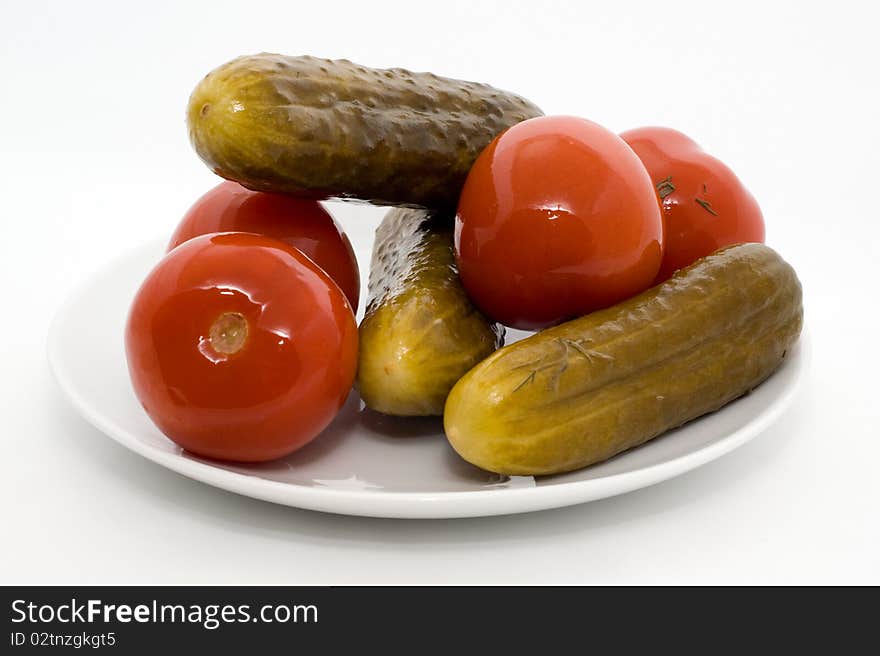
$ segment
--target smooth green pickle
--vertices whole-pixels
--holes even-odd
[[[762,244],[743,244],[723,249],[676,273],[671,279],[625,302],[549,329],[495,352],[463,377],[448,395],[444,416],[446,434],[453,448],[466,460],[486,470],[512,475],[539,475],[566,472],[600,462],[722,406],[753,389],[775,371],[800,334],[803,317],[801,286],[793,269],[776,252]]]
[[[378,204],[431,207],[454,207],[469,169],[483,148],[504,129],[542,113],[535,105],[517,95],[485,85],[399,69],[372,69],[347,61],[265,54],[237,58],[209,73],[192,92],[187,113],[190,138],[198,154],[214,172],[254,190],[291,193],[316,198],[333,197],[359,199]]]
[[[459,378],[503,343],[504,328],[491,322],[478,312],[467,297],[459,279],[453,253],[452,214],[397,207],[389,211],[376,232],[369,281],[369,299],[365,316],[359,328],[359,361],[357,385],[366,406],[383,413],[404,416],[442,415],[447,395]]]

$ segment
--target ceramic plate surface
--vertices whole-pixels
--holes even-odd
[[[805,367],[807,338],[803,335],[779,371],[753,392],[718,411],[604,463],[569,474],[540,478],[499,476],[474,468],[459,458],[443,438],[441,419],[394,419],[365,410],[355,391],[335,420],[313,443],[283,460],[257,465],[217,464],[184,452],[160,433],[141,408],[129,382],[123,348],[123,326],[131,299],[144,276],[163,254],[163,244],[155,243],[138,249],[113,262],[79,288],[58,313],[49,332],[48,357],[59,384],[78,412],[89,422],[121,444],[160,465],[196,480],[247,496],[296,507],[343,514],[403,518],[453,518],[518,513],[582,503],[638,489],[689,471],[726,453],[761,433],[789,405]],[[364,229],[364,234],[348,233],[356,249],[366,282],[372,231]]]

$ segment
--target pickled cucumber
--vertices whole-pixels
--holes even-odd
[[[209,73],[192,92],[187,111],[190,138],[199,156],[218,174],[254,190],[284,192],[316,197],[354,198],[389,205],[433,207],[454,206],[469,169],[480,152],[500,132],[518,122],[541,115],[541,110],[525,99],[483,84],[447,79],[428,73],[414,73],[401,69],[372,69],[344,60],[327,60],[307,56],[293,57],[265,53],[237,58]]]
[[[676,273],[671,279],[625,302],[544,331],[498,351],[470,371],[455,385],[447,400],[444,417],[446,434],[452,446],[464,459],[484,469],[505,474],[536,475],[571,471],[606,459],[720,407],[756,387],[778,367],[800,333],[803,315],[801,286],[793,269],[773,250],[761,244],[744,244],[723,249]]]
[[[360,329],[359,365],[357,384],[362,398],[368,407],[386,414],[406,416],[441,415],[448,392],[459,378],[503,343],[503,328],[489,321],[476,310],[467,297],[459,280],[453,254],[452,216],[446,213],[412,209],[398,208],[389,211],[376,231],[369,282],[370,299]]]

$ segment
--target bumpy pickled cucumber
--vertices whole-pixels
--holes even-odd
[[[368,407],[387,414],[406,416],[441,415],[448,392],[459,378],[503,343],[503,328],[490,322],[477,311],[468,299],[459,280],[453,254],[452,217],[445,213],[400,208],[390,210],[376,231],[369,282],[369,300],[365,316],[360,326],[358,384],[360,394]]]
[[[483,84],[455,80],[398,69],[372,69],[343,60],[261,54],[237,58],[209,73],[192,92],[188,108],[189,136],[199,156],[218,174],[256,190],[294,193],[316,197],[356,198],[380,204],[433,207],[454,206],[469,169],[482,149],[499,133],[514,124],[542,113],[526,99]]]
[[[676,273],[671,279],[627,301],[539,333],[494,353],[460,380],[449,394],[443,418],[449,442],[464,459],[484,469],[505,474],[534,475],[571,471],[604,460],[722,406],[762,383],[781,363],[787,351],[797,339],[802,325],[802,293],[795,272],[775,251],[761,244],[744,244],[723,249]]]

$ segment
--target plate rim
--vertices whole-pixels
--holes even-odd
[[[401,519],[446,519],[516,514],[575,505],[610,497],[651,486],[693,470],[728,453],[766,431],[790,406],[801,387],[809,360],[809,334],[805,326],[792,349],[797,355],[787,359],[783,366],[796,368],[791,382],[765,411],[722,438],[666,461],[633,470],[591,479],[524,488],[497,488],[481,490],[438,492],[397,492],[382,490],[344,490],[277,481],[233,471],[151,447],[126,428],[118,425],[89,404],[74,385],[60,355],[60,328],[81,297],[115,266],[131,259],[134,254],[154,245],[152,240],[112,258],[73,287],[49,323],[46,352],[50,369],[65,397],[79,415],[95,428],[118,443],[141,456],[178,474],[227,491],[286,506],[341,515]]]

